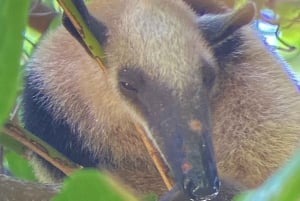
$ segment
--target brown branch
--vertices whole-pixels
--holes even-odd
[[[19,142],[25,146],[25,147],[34,152],[63,172],[67,175],[69,175],[76,170],[77,170],[82,167],[70,161],[64,157],[50,146],[43,142],[39,139],[31,134],[27,131],[19,126],[9,121],[5,124],[3,129],[3,133],[6,134],[15,140]]]
[[[0,201],[17,201],[15,200],[22,201],[50,201],[51,198],[58,193],[60,189],[60,185],[56,184],[45,184],[30,182],[19,180],[0,174]]]
[[[135,123],[135,126],[150,156],[153,161],[163,180],[168,190],[170,190],[174,187],[174,183],[173,179],[169,176],[169,169],[168,167],[161,157],[159,152],[155,147],[152,142],[147,136],[144,130],[139,124]]]

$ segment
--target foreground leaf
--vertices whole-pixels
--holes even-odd
[[[17,94],[18,77],[20,64],[20,60],[22,49],[22,31],[24,30],[27,19],[27,14],[30,1],[22,0],[1,0],[0,3],[0,62],[1,60],[0,67],[0,127],[7,118],[10,111],[15,101]]]
[[[51,200],[54,201],[139,201],[131,194],[122,186],[115,181],[109,176],[105,174],[101,173],[97,170],[88,170],[84,169],[86,170],[81,170],[77,172],[65,180],[61,193]]]
[[[28,162],[29,161],[23,158],[23,157],[19,155],[14,152],[10,151],[5,154],[5,159],[8,165],[9,170],[12,174],[13,176],[24,179],[34,181],[36,181],[36,179],[33,173],[33,172],[32,168]]]

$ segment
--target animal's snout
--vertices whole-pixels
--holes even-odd
[[[217,195],[219,190],[219,179],[216,177],[213,182],[213,189],[209,184],[205,182],[205,172],[196,172],[192,169],[187,173],[185,174],[183,183],[183,187],[185,192],[191,199],[196,200],[207,200],[211,199]]]
[[[188,173],[189,174],[185,175],[183,185],[185,191],[190,195],[192,195],[192,197],[194,197],[198,195],[202,195],[200,194],[199,193],[200,185],[201,179],[199,175],[196,175]]]

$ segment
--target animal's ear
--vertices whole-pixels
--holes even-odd
[[[225,13],[221,14],[207,14],[199,17],[198,20],[198,24],[200,29],[203,34],[203,35],[208,42],[213,45],[219,43],[219,42],[224,40],[229,36],[235,32],[237,30],[243,26],[250,23],[253,19],[255,15],[256,10],[255,5],[254,3],[247,3],[246,5],[241,8],[240,9]]]
[[[98,21],[95,17],[90,14],[86,6],[83,1],[74,1],[74,4],[80,13],[83,19],[87,25],[89,29],[93,34],[99,43],[99,44],[103,45],[106,43],[107,39],[107,28],[102,22]],[[86,49],[88,49],[85,44],[83,40],[71,21],[68,16],[64,13],[63,18],[63,24],[64,26],[74,38],[80,42]]]

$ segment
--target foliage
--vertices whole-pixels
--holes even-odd
[[[286,43],[290,44],[299,50],[300,46],[300,34],[299,36],[300,30],[300,2],[298,2],[298,7],[296,3],[291,3],[289,4],[285,3],[280,3],[275,7],[275,11],[278,16],[280,16],[277,20],[279,25],[281,29],[281,37]]]
[[[19,178],[20,178],[32,181],[36,181],[36,179],[34,175],[31,167],[28,163],[28,160],[24,159],[23,157],[16,153],[11,151],[8,151],[5,155],[5,162],[6,160],[7,167],[13,175]]]
[[[276,48],[277,52],[286,59],[290,65],[292,69],[286,67],[290,74],[298,79],[294,79],[300,90],[300,64],[300,35],[298,34],[300,31],[300,1],[296,0],[284,1],[274,1],[264,0],[261,6],[260,18],[258,20],[258,30],[262,32],[266,39],[267,43]]]
[[[0,93],[0,127],[6,119],[14,104],[17,96],[17,87],[20,83],[19,76],[20,68],[20,59],[22,51],[22,32],[24,29],[26,24],[29,1],[19,0],[2,0],[0,3],[0,25],[1,29],[0,34]]]
[[[71,176],[65,180],[61,193],[55,197],[52,201],[84,201],[82,200],[91,201],[139,201],[131,193],[119,184],[108,175],[100,172],[96,170],[82,170],[75,173]]]

